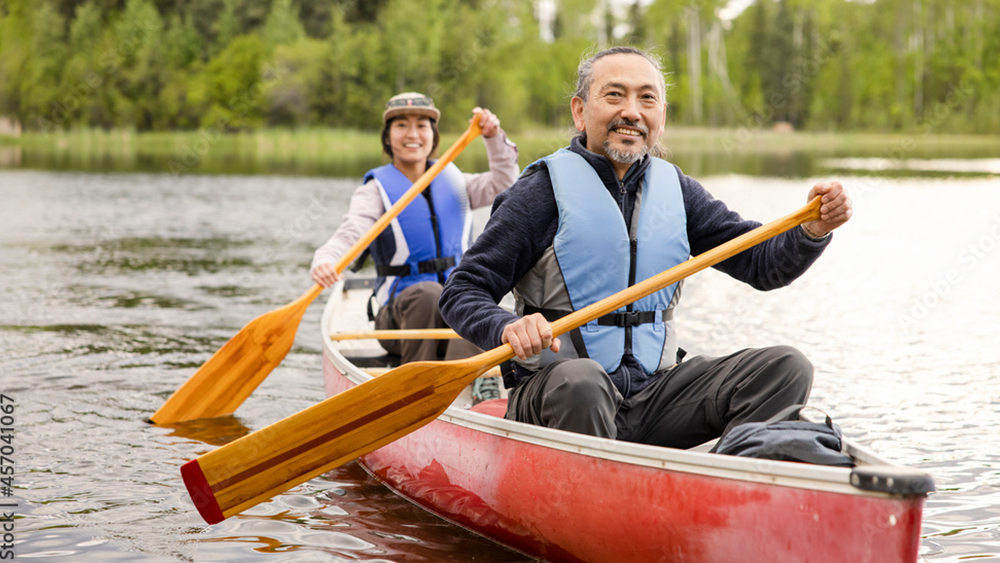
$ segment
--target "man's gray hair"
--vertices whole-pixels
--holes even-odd
[[[586,103],[593,80],[593,67],[597,60],[607,56],[623,54],[637,55],[643,57],[654,67],[660,80],[660,93],[666,100],[666,81],[664,77],[662,63],[658,55],[629,46],[616,46],[601,51],[583,60],[578,67],[578,78],[574,97],[579,97]]]

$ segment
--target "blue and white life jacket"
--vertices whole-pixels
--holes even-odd
[[[571,310],[576,311],[687,260],[690,254],[683,197],[677,170],[666,161],[654,157],[645,173],[633,212],[632,225],[626,225],[619,206],[591,165],[581,156],[564,148],[543,159],[551,179],[559,214],[559,226],[552,246],[554,261],[559,273],[534,274],[549,279],[543,295],[535,295],[530,301],[541,302],[538,311],[550,308],[544,302],[556,303],[567,298],[551,286],[552,280],[561,279],[565,286]],[[672,309],[677,283],[581,327],[573,339],[576,356],[593,358],[610,374],[618,368],[625,353],[632,353],[648,375],[673,364],[676,354],[676,337],[672,331]],[[546,363],[543,356],[540,367]]]
[[[472,217],[464,177],[457,167],[449,163],[438,175],[424,192],[410,203],[371,244],[370,249],[376,265],[377,277],[375,295],[379,304],[383,306],[400,291],[411,285],[425,281],[435,281],[443,284],[471,242]],[[365,175],[364,182],[375,180],[386,211],[412,187],[412,182],[391,163],[370,171]]]

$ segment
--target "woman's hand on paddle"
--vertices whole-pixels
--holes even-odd
[[[819,220],[804,223],[803,228],[809,235],[815,238],[820,238],[847,222],[853,214],[853,205],[847,191],[839,182],[820,182],[815,184],[810,191],[806,201],[810,201],[817,196],[822,196]]]
[[[500,121],[498,117],[493,114],[490,110],[483,108],[475,107],[472,113],[480,112],[480,119],[479,123],[482,131],[482,137],[487,138],[492,137],[500,131]]]
[[[314,268],[311,274],[312,279],[318,284],[326,288],[327,288],[343,278],[342,274],[336,271],[335,267],[331,264],[327,263],[323,263]]]
[[[502,335],[502,342],[510,344],[518,358],[525,360],[540,353],[546,348],[551,348],[553,352],[558,352],[560,348],[560,342],[558,338],[554,338],[550,324],[540,313],[535,313],[519,319],[505,326]]]

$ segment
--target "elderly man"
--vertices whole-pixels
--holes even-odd
[[[581,63],[571,110],[578,136],[566,147],[530,166],[512,188],[496,197],[490,222],[449,279],[439,301],[443,317],[460,335],[487,350],[509,342],[518,356],[503,378],[510,391],[507,419],[609,438],[679,448],[691,447],[719,436],[739,423],[766,420],[788,406],[807,401],[814,368],[800,352],[787,346],[743,350],[724,357],[695,357],[681,362],[672,316],[680,298],[679,283],[571,332],[564,342],[553,338],[549,322],[656,274],[761,225],[741,218],[672,164],[653,156],[666,119],[665,81],[657,58],[627,46],[600,52]],[[818,183],[809,190],[807,200],[822,195],[821,218],[787,232],[719,264],[716,268],[763,291],[787,285],[807,270],[831,241],[830,232],[845,223],[852,214],[851,200],[839,182]],[[509,290],[515,292],[516,316],[496,305]]]

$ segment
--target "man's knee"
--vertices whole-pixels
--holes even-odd
[[[595,360],[580,358],[582,359],[565,360],[552,367],[550,378],[549,394],[552,398],[567,402],[566,404],[590,405],[597,401],[606,400],[613,397],[613,384],[601,366]]]
[[[617,435],[615,417],[622,400],[610,379],[598,363],[588,359],[565,360],[550,366],[539,411],[539,420],[542,425],[569,431],[614,439]]]
[[[777,373],[786,381],[786,385],[802,389],[806,392],[811,388],[813,380],[815,369],[810,360],[800,351],[794,347],[782,345],[771,348],[769,352],[773,355],[771,361]]]

